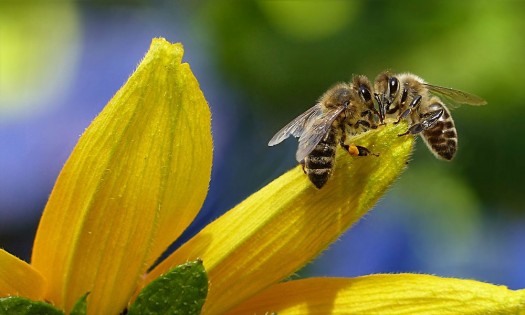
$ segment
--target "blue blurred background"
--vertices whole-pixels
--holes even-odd
[[[414,72],[434,84],[465,90],[484,97],[489,104],[483,107],[462,106],[453,112],[460,139],[460,148],[454,162],[437,161],[419,140],[409,168],[371,212],[314,262],[299,272],[297,276],[351,276],[389,272],[414,272],[483,280],[516,288],[525,288],[525,199],[523,177],[525,173],[525,126],[521,117],[525,100],[525,1],[417,1],[193,1],[128,1],[72,2],[62,1],[0,1],[0,247],[28,260],[39,217],[58,174],[81,133],[130,75],[147,50],[153,37],[162,37],[185,45],[185,61],[190,63],[213,112],[214,166],[209,194],[203,210],[179,242],[183,241],[224,212],[296,164],[294,154],[297,143],[291,140],[270,149],[266,143],[278,129],[313,104],[324,91],[336,82],[349,80],[353,74],[364,74],[372,78],[383,69]]]

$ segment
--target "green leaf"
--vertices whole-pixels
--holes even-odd
[[[135,302],[131,306],[128,313],[129,315],[160,314],[189,314],[199,314],[206,298],[208,287],[208,279],[201,260],[197,260],[177,266],[159,277],[144,288],[138,296]]]
[[[31,300],[21,297],[8,297],[4,298],[0,298],[0,315],[65,315],[62,311],[54,307],[50,304],[44,302]]]
[[[84,294],[75,304],[72,310],[71,311],[70,315],[83,315],[87,314],[87,296],[89,295],[89,291],[88,293]]]

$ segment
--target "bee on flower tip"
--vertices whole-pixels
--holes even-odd
[[[449,105],[464,104],[477,106],[486,104],[485,100],[477,96],[457,90],[429,84],[419,77],[411,73],[393,74],[386,71],[377,76],[374,83],[374,97],[379,107],[379,114],[381,122],[387,117],[393,117],[397,119],[395,124],[399,123],[402,119],[406,119],[410,125],[407,131],[399,136],[420,134],[430,151],[439,159],[452,160],[457,150],[458,137],[454,122],[449,110],[440,97],[447,100]]]
[[[346,144],[347,135],[354,135],[377,127],[376,122],[380,115],[374,107],[374,102],[372,97],[370,81],[364,76],[354,76],[351,83],[339,83],[323,94],[315,105],[297,117],[275,134],[268,144],[270,146],[276,145],[292,135],[299,138],[298,148],[295,159],[303,165],[303,169],[311,181],[318,189],[322,188],[332,174],[334,167],[336,147],[338,143],[353,156],[364,156],[372,154],[366,147]]]

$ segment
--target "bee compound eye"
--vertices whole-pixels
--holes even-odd
[[[350,105],[350,101],[346,100],[348,101],[346,101],[343,103],[344,107],[348,107]]]
[[[399,88],[399,82],[397,78],[393,77],[389,78],[389,93],[390,97],[394,96],[397,92]]]
[[[369,90],[365,85],[361,85],[359,89],[359,92],[361,96],[365,102],[368,102],[372,100],[372,98],[371,94]]]

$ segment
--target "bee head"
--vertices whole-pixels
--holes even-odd
[[[356,100],[359,100],[361,104],[365,104],[366,110],[360,109],[363,113],[366,112],[371,112],[377,116],[382,123],[382,118],[379,112],[375,109],[374,99],[372,95],[372,87],[370,82],[367,77],[362,75],[358,75],[353,77],[352,84],[354,91]]]
[[[387,111],[389,107],[393,102],[399,91],[399,81],[396,76],[391,75],[387,70],[377,76],[374,83],[374,97],[378,105],[380,118],[382,122],[385,117]]]

